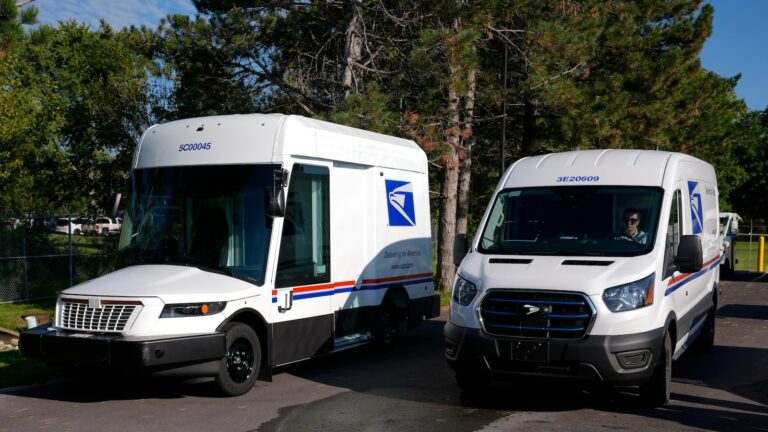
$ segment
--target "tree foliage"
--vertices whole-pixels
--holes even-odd
[[[754,215],[765,213],[759,198],[766,191],[764,157],[768,113],[751,113],[733,91],[740,77],[722,77],[702,68],[698,56],[712,29],[713,7],[698,0],[603,1],[599,0],[482,0],[478,1],[350,0],[314,1],[194,0],[199,16],[168,16],[155,27],[115,32],[104,24],[94,31],[72,22],[23,33],[21,26],[33,13],[20,17],[13,1],[0,0],[0,80],[0,206],[29,210],[94,207],[111,189],[122,189],[132,150],[142,129],[152,122],[216,114],[259,112],[295,113],[413,139],[429,154],[436,223],[440,226],[441,286],[447,287],[453,275],[449,255],[454,233],[472,233],[504,166],[524,156],[564,150],[598,148],[637,148],[687,152],[715,164],[718,172],[721,206]]]

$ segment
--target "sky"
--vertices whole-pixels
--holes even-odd
[[[750,110],[763,110],[768,108],[768,51],[766,47],[768,40],[768,0],[705,0],[715,7],[713,32],[702,50],[701,59],[703,67],[725,77],[731,77],[741,73],[741,78],[736,88],[736,95],[745,100]],[[89,24],[94,28],[98,27],[99,19],[103,18],[116,29],[131,25],[155,27],[162,18],[169,14],[195,14],[195,10],[190,0],[34,0],[33,4],[39,9],[38,19],[41,23],[55,25],[58,21],[72,19]]]

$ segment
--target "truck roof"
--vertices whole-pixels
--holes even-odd
[[[705,178],[714,180],[714,171],[711,165],[694,157],[679,153],[649,150],[604,149],[602,150],[589,150],[554,153],[521,159],[508,169],[503,187],[527,187],[578,184],[597,182],[597,176],[601,185],[657,186],[663,186],[664,178],[668,167],[686,161],[700,166],[706,171]],[[559,177],[568,179],[558,181]]]
[[[242,114],[193,118],[169,122],[153,126],[146,131],[135,153],[133,168],[143,168],[165,166],[281,163],[286,156],[316,158],[364,165],[385,167],[420,172],[427,172],[427,160],[424,151],[412,141],[295,115],[269,114]]]

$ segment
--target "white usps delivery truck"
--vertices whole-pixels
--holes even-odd
[[[134,155],[124,221],[118,247],[118,270],[61,292],[52,325],[23,332],[20,345],[23,355],[58,365],[137,371],[177,377],[212,377],[223,394],[238,395],[247,392],[258,378],[270,380],[273,367],[371,342],[390,344],[399,330],[439,314],[439,299],[433,290],[427,164],[425,153],[411,141],[297,116],[251,114],[197,118],[156,125],[146,131]]]
[[[639,386],[640,395],[650,404],[665,404],[669,398],[672,362],[693,344],[706,350],[713,345],[715,315],[719,294],[720,240],[718,230],[718,192],[714,167],[689,155],[657,151],[619,150],[592,150],[559,153],[521,159],[509,168],[500,181],[467,254],[467,243],[457,242],[456,253],[461,262],[453,289],[449,320],[444,329],[446,357],[462,389],[476,391],[483,388],[489,379],[566,379],[620,386]]]

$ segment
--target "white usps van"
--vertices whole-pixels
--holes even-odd
[[[24,356],[41,358],[50,364],[140,371],[179,377],[213,377],[219,389],[230,396],[246,393],[257,378],[270,379],[273,367],[370,342],[389,344],[399,330],[439,314],[439,300],[433,290],[427,164],[425,153],[411,141],[297,116],[250,114],[187,119],[148,128],[136,150],[130,177],[130,191],[117,254],[118,270],[61,292],[52,326],[23,332],[20,345]]]
[[[722,238],[722,255],[720,264],[721,271],[726,274],[732,274],[738,261],[735,254],[735,245],[739,230],[739,223],[744,220],[735,212],[719,212],[719,218],[720,234]]]
[[[546,155],[521,159],[507,170],[497,188],[466,256],[458,269],[452,296],[449,321],[445,327],[445,354],[461,388],[477,391],[492,378],[570,379],[619,386],[638,386],[643,398],[654,405],[668,402],[672,362],[695,342],[704,349],[713,346],[715,312],[718,299],[720,244],[718,229],[718,192],[714,167],[689,155],[656,151],[620,150],[589,150]],[[457,243],[457,256],[462,257],[467,250]]]

